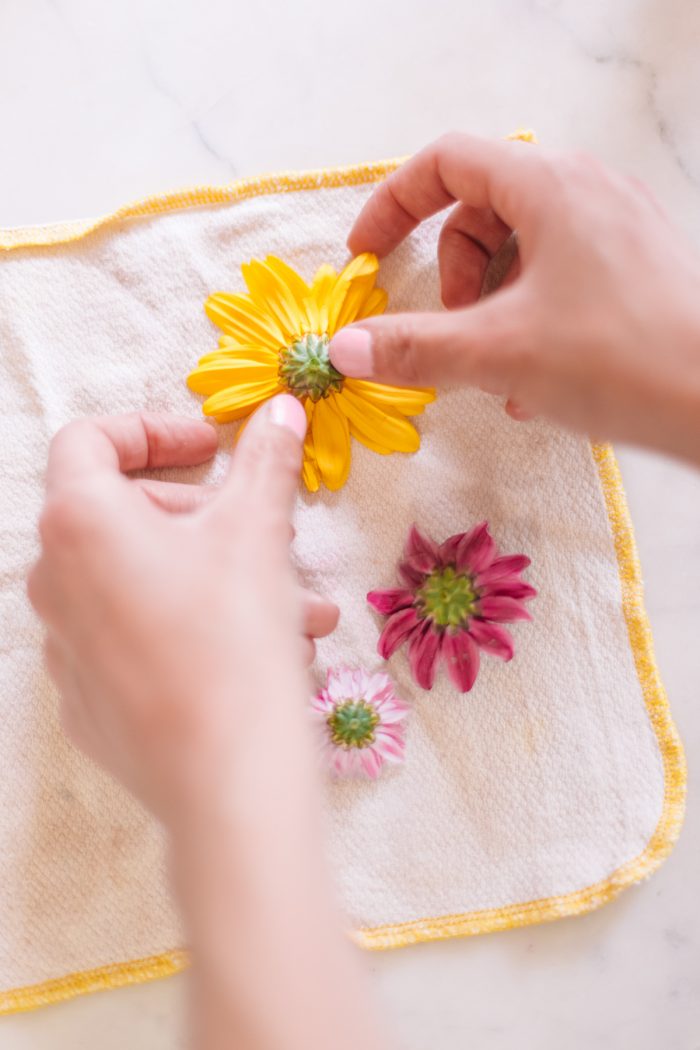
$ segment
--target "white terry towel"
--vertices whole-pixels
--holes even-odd
[[[393,656],[388,668],[411,707],[406,762],[375,782],[339,782],[327,788],[330,848],[350,922],[360,942],[370,947],[397,946],[429,938],[478,933],[587,911],[654,870],[673,845],[682,819],[684,772],[682,755],[653,659],[630,523],[612,452],[538,421],[523,426],[508,420],[499,401],[478,392],[443,391],[418,421],[423,444],[417,455],[380,457],[355,443],[350,481],[339,493],[299,494],[295,553],[303,577],[342,606],[340,629],[319,647],[318,675],[339,662],[377,668],[378,619],[364,601],[367,590],[395,585],[395,564],[413,520],[439,541],[486,518],[503,551],[530,554],[528,578],[539,589],[531,624],[515,625],[516,657],[509,664],[485,657],[474,691],[460,696],[442,674],[431,694],[413,684],[403,649]],[[218,336],[202,311],[203,300],[214,290],[242,290],[240,263],[272,252],[309,277],[322,262],[344,263],[344,236],[374,182],[392,165],[368,165],[342,171],[266,179],[152,199],[98,223],[0,233],[0,375],[1,536],[0,771],[0,1009],[9,1011],[173,971],[183,964],[178,926],[168,897],[159,829],[122,791],[71,748],[60,733],[55,696],[41,665],[41,632],[24,595],[24,574],[36,552],[35,528],[49,438],[63,424],[79,415],[149,409],[200,415],[200,404],[183,379]],[[389,310],[439,308],[435,221],[427,223],[381,267],[379,284],[389,291]],[[216,479],[227,466],[225,450],[212,467],[186,472],[191,480]]]

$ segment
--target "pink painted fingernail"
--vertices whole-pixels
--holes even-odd
[[[370,332],[361,328],[350,327],[340,330],[331,340],[329,351],[330,358],[334,366],[343,374],[352,378],[362,378],[371,376],[373,367],[372,342]]]
[[[305,439],[307,426],[307,419],[305,411],[300,401],[288,394],[280,394],[269,401],[269,418],[274,424],[285,427],[292,431],[301,442]]]

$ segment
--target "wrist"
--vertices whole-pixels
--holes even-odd
[[[669,330],[662,347],[668,347],[668,353],[663,353],[658,384],[650,396],[656,397],[660,408],[658,426],[659,441],[654,443],[662,450],[700,464],[700,309],[694,306],[684,313],[679,312],[669,326]],[[700,304],[700,281],[698,287],[698,301]]]

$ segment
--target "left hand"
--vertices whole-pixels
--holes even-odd
[[[283,738],[287,722],[293,718],[292,737],[306,728],[300,711],[308,694],[304,665],[314,657],[313,637],[328,634],[337,625],[337,607],[300,589],[289,564],[290,517],[299,474],[305,419],[299,403],[284,395],[261,409],[240,439],[226,483],[210,498],[199,487],[128,479],[125,472],[152,467],[193,465],[211,458],[216,448],[216,433],[209,423],[147,414],[71,422],[53,440],[49,460],[46,504],[39,524],[43,550],[27,581],[31,602],[47,626],[46,656],[49,671],[62,693],[62,722],[73,740],[166,820],[173,800],[186,796],[192,785],[216,776],[217,761],[226,767],[239,760],[249,732],[252,741],[275,721]]]

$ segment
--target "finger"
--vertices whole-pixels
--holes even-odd
[[[218,490],[218,486],[210,485],[187,484],[150,479],[139,478],[134,480],[134,484],[157,506],[170,513],[180,514],[193,512],[210,502]]]
[[[48,674],[62,695],[68,694],[74,684],[74,677],[64,650],[56,636],[48,631],[44,643],[44,660]]]
[[[330,356],[334,366],[344,374],[354,378],[366,378],[397,385],[422,386],[452,381],[474,384],[492,392],[504,392],[507,388],[503,371],[526,329],[521,282],[472,306],[446,313],[390,315],[371,319],[341,330],[333,339],[330,346]]]
[[[464,134],[452,133],[437,140],[411,158],[377,187],[360,213],[348,237],[348,246],[355,255],[368,250],[382,257],[394,249],[419,223],[458,200],[478,209],[491,209],[511,228],[522,227],[532,209],[541,199],[540,175],[546,170],[546,153],[519,142],[492,141]]]
[[[304,590],[302,596],[303,625],[302,629],[304,634],[316,638],[325,637],[333,632],[338,624],[339,616],[339,609],[335,604],[325,599],[316,593]]]
[[[485,296],[491,294],[500,288],[504,288],[513,283],[520,273],[521,269],[517,235],[513,231],[490,260],[483,280],[480,295]]]
[[[124,472],[154,467],[195,465],[208,459],[216,452],[217,442],[216,432],[210,424],[194,419],[143,412],[126,415],[99,417],[74,421],[58,432],[51,443],[46,486],[51,489],[97,472]]]
[[[228,516],[231,512],[245,508],[245,518],[256,534],[270,529],[277,532],[286,544],[289,533],[289,522],[301,472],[302,447],[307,425],[306,414],[300,402],[292,395],[282,394],[272,399],[258,410],[252,418],[236,447],[230,471],[217,499],[212,503],[212,513]]]
[[[314,642],[311,638],[303,637],[301,641],[301,654],[303,663],[305,666],[309,666],[314,662],[316,655],[316,647]]]
[[[461,203],[454,208],[442,227],[438,244],[438,254],[442,300],[445,306],[450,309],[471,304],[479,298],[487,269],[492,258],[505,243],[511,232],[510,228],[490,209],[479,209]]]

